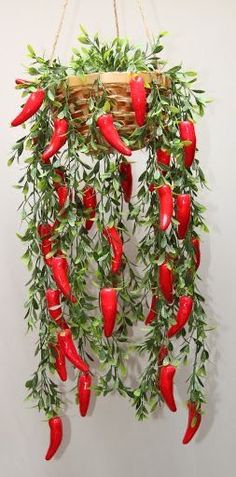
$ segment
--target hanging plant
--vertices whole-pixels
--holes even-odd
[[[68,67],[56,60],[50,61],[37,55],[30,45],[27,49],[32,62],[27,69],[30,79],[17,79],[16,84],[24,99],[24,106],[11,126],[23,125],[26,134],[14,144],[9,164],[23,157],[24,169],[17,187],[22,190],[23,200],[20,207],[25,229],[19,237],[27,246],[23,258],[31,274],[28,286],[25,317],[29,330],[38,329],[36,349],[38,367],[26,384],[28,395],[45,414],[50,425],[51,439],[46,459],[51,459],[61,443],[63,431],[61,415],[64,402],[57,384],[67,380],[67,364],[72,362],[78,382],[76,397],[81,415],[87,414],[91,392],[106,395],[114,391],[131,400],[139,420],[143,419],[164,401],[171,411],[177,411],[172,382],[180,366],[189,362],[190,354],[194,356],[186,392],[189,412],[188,426],[183,442],[188,443],[200,426],[202,405],[205,401],[204,382],[208,352],[206,344],[207,323],[201,295],[197,286],[200,261],[200,231],[208,231],[203,216],[204,208],[197,200],[198,189],[207,185],[196,154],[195,120],[204,113],[205,103],[202,90],[195,89],[196,74],[176,66],[169,69],[160,59],[162,32],[148,49],[143,50],[118,37],[110,43],[101,42],[97,34],[92,39],[83,28],[79,41],[83,46],[74,50]],[[133,150],[145,148],[147,155],[145,170],[139,178],[138,190],[132,190]],[[143,355],[143,370],[135,388],[131,387],[127,378],[128,359],[132,354]],[[143,340],[137,342],[130,330],[140,322]],[[139,236],[135,260],[129,257],[127,243],[136,248],[135,235]]]

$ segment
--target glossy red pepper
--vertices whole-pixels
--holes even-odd
[[[23,123],[30,118],[38,111],[42,104],[44,100],[45,96],[45,92],[43,89],[39,89],[35,92],[31,93],[25,104],[22,109],[22,110],[11,123],[12,126],[17,126]]]
[[[23,79],[19,78],[16,78],[15,80],[15,84],[18,85],[27,85],[32,83],[28,80]]]
[[[168,227],[170,224],[172,218],[173,212],[173,200],[171,187],[168,185],[164,185],[157,188],[157,192],[159,200],[159,207],[160,219],[159,217],[160,225],[160,230],[165,231]]]
[[[56,190],[56,191],[58,198],[58,205],[60,210],[64,208],[68,205],[69,200],[69,196],[70,192],[67,186],[59,186]]]
[[[96,211],[97,202],[96,197],[96,192],[94,188],[90,186],[86,186],[83,191],[83,204],[85,211],[89,210],[89,219],[86,219],[85,226],[86,230],[90,230],[94,223],[93,218],[95,217]]]
[[[85,417],[87,413],[89,406],[91,394],[91,390],[92,378],[90,374],[88,373],[84,373],[79,376],[78,380],[77,389],[78,394],[77,395],[79,407],[79,410],[82,417]]]
[[[178,238],[181,240],[184,239],[187,233],[189,226],[191,215],[191,198],[190,194],[178,194],[176,198],[176,219],[177,219],[179,223],[177,231]]]
[[[113,226],[114,227],[105,227],[103,231],[103,234],[108,241],[112,248],[113,254],[111,268],[111,272],[115,274],[115,273],[119,273],[122,263],[123,248],[123,244],[122,239],[117,229]]]
[[[176,407],[173,391],[173,382],[176,369],[173,365],[169,364],[161,367],[160,372],[160,382],[159,380],[160,390],[161,394],[165,402],[168,407],[172,412],[176,412],[177,408]]]
[[[58,181],[56,180],[53,181],[53,185],[56,191],[63,185],[65,184],[65,172],[63,168],[56,168],[58,169],[54,169],[54,173],[57,177],[58,175]]]
[[[194,436],[199,428],[199,427],[201,423],[201,411],[200,413],[198,409],[197,411],[196,404],[193,402],[188,402],[188,419],[187,426],[184,437],[182,443],[184,444],[188,444]]]
[[[131,156],[132,152],[124,143],[121,139],[117,130],[113,122],[113,118],[111,114],[102,114],[97,120],[97,125],[102,135],[108,143],[109,144],[116,150],[122,154],[126,156]]]
[[[193,162],[195,156],[196,146],[196,137],[194,125],[192,121],[181,121],[179,124],[179,129],[180,137],[181,141],[189,141],[192,143],[191,144],[184,146],[183,151],[184,160],[184,164],[186,168],[190,168]]]
[[[45,460],[50,460],[56,453],[62,441],[63,435],[63,427],[61,418],[59,416],[55,416],[55,417],[50,418],[48,422],[50,429],[50,442],[45,458]]]
[[[68,329],[60,332],[58,336],[58,341],[60,345],[62,351],[65,356],[76,368],[85,373],[89,371],[89,367],[88,365],[82,358],[78,353],[78,352],[73,341],[72,334],[70,329]]]
[[[68,298],[72,303],[76,303],[78,301],[77,300],[73,295],[71,291],[71,286],[69,282],[68,276],[68,272],[69,268],[67,260],[65,257],[59,257],[55,256],[57,257],[52,257],[51,262],[51,264],[52,274],[58,288],[64,296]]]
[[[68,329],[68,325],[64,319],[62,315],[61,301],[60,298],[61,293],[59,290],[55,289],[47,289],[45,294],[48,311],[50,316],[53,321],[55,321],[58,326],[63,329]]]
[[[52,345],[55,355],[55,368],[61,380],[64,382],[67,380],[67,372],[66,365],[65,356],[62,351],[60,345],[58,341],[56,345]]]
[[[132,107],[134,111],[137,125],[141,127],[145,124],[146,116],[147,103],[146,96],[145,86],[143,78],[140,76],[134,76],[130,81],[130,87],[131,97]]]
[[[51,237],[53,230],[53,228],[51,224],[47,223],[42,223],[38,225],[37,230],[40,237],[42,239],[46,238]]]
[[[100,305],[101,311],[103,318],[103,327],[105,336],[108,337],[112,336],[116,320],[117,312],[117,305],[118,299],[117,292],[115,289],[111,288],[104,288],[100,290]]]
[[[176,323],[171,326],[168,331],[167,334],[168,337],[171,338],[182,330],[188,321],[192,311],[193,305],[193,298],[189,296],[180,296],[179,301],[178,310],[176,318]]]
[[[161,346],[158,354],[158,366],[161,366],[164,360],[168,355],[168,349],[165,345]]]
[[[43,238],[41,242],[41,251],[44,258],[45,263],[50,267],[51,267],[52,261],[52,257],[48,258],[47,257],[48,254],[52,251],[53,243],[51,239],[52,238]]]
[[[54,121],[54,128],[52,136],[49,144],[46,148],[42,155],[42,161],[45,163],[50,163],[49,159],[55,155],[62,147],[66,142],[67,140],[67,135],[69,126],[68,122],[65,118],[63,119],[56,118]]]
[[[132,176],[132,167],[130,163],[129,162],[122,161],[119,165],[119,169],[121,177],[121,189],[122,187],[125,202],[129,203],[131,198],[132,192],[133,179]]]
[[[191,241],[194,251],[194,260],[196,268],[197,269],[199,268],[201,260],[200,243],[200,239],[197,237],[192,237]]]
[[[173,301],[173,272],[172,270],[168,265],[166,261],[159,266],[159,286],[162,293],[165,299],[168,303],[172,303]]]
[[[157,305],[158,297],[155,295],[153,295],[151,303],[151,306],[148,314],[145,320],[145,325],[148,325],[152,323],[156,317],[157,315],[156,307]]]
[[[171,156],[168,152],[167,150],[160,148],[158,150],[157,148],[156,154],[157,164],[159,165],[163,165],[167,167],[169,167],[171,158]],[[165,175],[167,171],[165,170],[163,170],[162,174]]]

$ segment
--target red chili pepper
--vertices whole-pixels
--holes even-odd
[[[152,298],[150,310],[145,320],[145,325],[148,325],[152,323],[156,317],[157,316],[156,307],[158,299],[159,298],[155,295],[154,294]]]
[[[85,373],[89,371],[89,367],[78,353],[78,352],[73,341],[72,334],[70,329],[68,329],[60,332],[58,336],[58,340],[62,351],[65,356],[76,368]]]
[[[146,116],[146,110],[147,106],[146,95],[145,86],[143,78],[140,76],[135,76],[130,80],[130,84],[131,100],[133,109],[135,113],[135,116],[136,122],[140,127],[144,125],[145,124]]]
[[[157,188],[158,198],[159,196],[160,224],[160,230],[165,231],[168,227],[171,221],[173,213],[173,204],[172,191],[170,186],[168,185],[164,185]]]
[[[173,272],[166,262],[163,262],[159,267],[159,286],[162,293],[164,297],[168,303],[172,303],[173,301]]]
[[[132,167],[130,163],[129,162],[121,161],[119,165],[119,169],[121,176],[121,186],[123,191],[124,197],[125,202],[129,203],[131,198],[132,192],[133,179],[132,176]]]
[[[132,152],[124,143],[121,139],[117,130],[113,122],[113,118],[111,114],[102,114],[97,120],[97,124],[99,128],[102,135],[108,143],[109,144],[115,149],[122,154],[126,156],[131,156]]]
[[[58,168],[54,170],[54,175],[55,173],[58,177],[59,181],[53,181],[53,185],[56,191],[63,185],[64,185],[65,181],[65,171],[62,169],[60,169]]]
[[[53,231],[53,228],[51,224],[47,223],[41,223],[43,224],[39,224],[37,228],[38,233],[41,239],[47,238],[51,236]]]
[[[150,192],[155,192],[153,191],[157,188],[156,187],[154,183],[151,183],[148,188]]]
[[[194,402],[188,402],[188,419],[187,426],[184,437],[182,443],[184,444],[188,444],[194,436],[196,433],[201,423],[201,413],[197,410],[196,405]]]
[[[177,233],[178,237],[180,240],[184,239],[187,233],[190,221],[191,215],[191,196],[188,194],[178,194],[176,198],[176,219],[177,219],[179,223]]]
[[[173,384],[174,376],[177,368],[170,364],[161,367],[160,372],[160,391],[163,398],[166,404],[172,412],[176,412],[177,408],[176,407],[173,391]]]
[[[47,259],[47,255],[52,251],[53,244],[51,238],[43,238],[41,244],[41,251],[44,258],[45,263],[50,267],[51,267],[52,261],[52,257],[48,258]]]
[[[119,234],[117,229],[113,226],[114,227],[105,227],[103,231],[103,234],[108,241],[112,248],[113,252],[113,254],[111,268],[112,273],[119,273],[122,264],[123,244],[121,236]]]
[[[58,203],[59,209],[62,209],[66,207],[68,203],[69,195],[70,192],[67,186],[59,186],[56,190],[56,191],[58,198]]]
[[[78,381],[77,388],[78,394],[77,394],[79,406],[79,408],[81,416],[85,417],[87,413],[90,401],[92,379],[90,374],[88,373],[84,373],[79,376]]]
[[[179,124],[179,129],[180,137],[181,141],[189,141],[192,143],[191,144],[184,146],[183,151],[184,159],[184,163],[185,167],[190,168],[193,162],[195,156],[196,146],[196,137],[194,125],[192,121],[181,121]]]
[[[161,366],[164,360],[168,355],[168,348],[165,346],[161,346],[161,347],[158,354],[158,366]]]
[[[32,83],[28,80],[23,79],[19,78],[16,78],[15,80],[15,84],[18,85],[27,85]]]
[[[55,289],[47,289],[45,294],[47,306],[49,314],[53,321],[55,321],[58,326],[62,329],[68,329],[68,325],[64,319],[62,315],[62,311],[60,297],[61,292],[59,290]]]
[[[90,186],[86,186],[83,191],[83,205],[85,210],[90,210],[89,215],[89,219],[86,219],[85,226],[86,230],[90,230],[94,223],[93,218],[95,217],[96,211],[97,202],[96,197],[96,192],[94,188]]]
[[[55,355],[55,368],[61,380],[64,382],[67,380],[67,372],[66,365],[65,356],[62,351],[60,345],[58,341],[56,345],[52,345]]]
[[[182,330],[188,321],[193,307],[193,298],[189,296],[181,296],[179,299],[179,303],[178,310],[176,318],[176,324],[172,325],[169,329],[167,333],[168,338],[171,338]]]
[[[65,257],[59,257],[55,256],[57,257],[52,257],[51,262],[51,266],[53,277],[55,281],[58,288],[64,296],[68,298],[72,303],[76,303],[77,301],[76,297],[71,293],[71,286],[68,279],[68,270],[69,268],[67,260]]]
[[[61,418],[58,416],[49,419],[48,423],[50,428],[50,442],[45,458],[45,460],[50,460],[56,453],[61,443],[63,435],[63,427]]]
[[[43,89],[39,89],[35,92],[31,93],[25,104],[22,109],[22,110],[11,123],[12,126],[17,126],[23,123],[30,118],[38,111],[42,104],[44,100],[45,96],[45,92]]]
[[[167,167],[170,165],[171,156],[170,155],[167,150],[160,148],[156,151],[156,157],[158,166],[159,165],[163,165]],[[162,174],[165,175],[167,171],[163,170]]]
[[[49,144],[46,148],[42,155],[42,159],[44,163],[50,163],[49,159],[57,153],[66,142],[67,140],[68,127],[69,127],[68,121],[65,118],[63,119],[56,118],[54,121],[54,130]]]
[[[108,337],[112,336],[115,324],[117,313],[117,303],[118,299],[117,292],[115,289],[111,288],[104,288],[100,290],[100,306],[103,318],[103,327],[105,336]]]
[[[194,258],[196,269],[198,269],[200,265],[201,258],[200,245],[200,239],[197,237],[192,237],[191,241],[194,251]]]

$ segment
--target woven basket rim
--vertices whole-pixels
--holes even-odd
[[[162,82],[168,84],[168,78],[158,70],[154,71],[140,71],[136,73],[124,71],[125,72],[103,72],[91,73],[75,76],[77,75],[70,76],[69,75],[67,79],[69,87],[88,86],[93,84],[98,78],[104,84],[111,84],[109,83],[116,84],[128,83],[133,76],[140,75],[147,84],[153,80],[158,79]]]

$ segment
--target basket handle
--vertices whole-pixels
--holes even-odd
[[[53,61],[54,55],[62,29],[64,22],[67,6],[68,8],[69,0],[64,0],[63,7],[62,5],[62,10],[58,26],[53,43],[50,58],[50,63]],[[142,2],[142,0],[136,0],[138,8],[139,9],[143,24],[145,32],[147,39],[150,44],[152,40],[152,36],[148,26],[143,7]],[[115,22],[116,32],[117,37],[121,36],[120,35],[119,19],[118,14],[117,4],[117,0],[113,0],[113,6]]]

